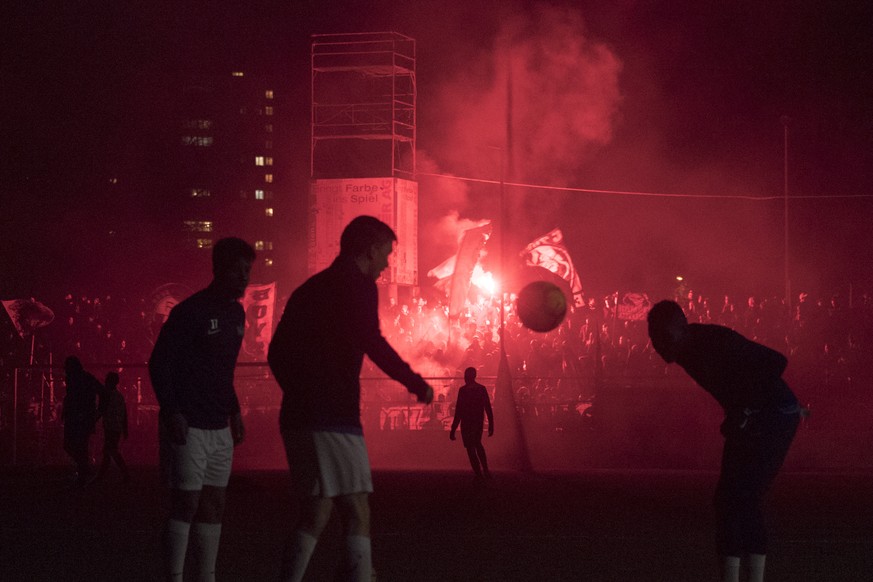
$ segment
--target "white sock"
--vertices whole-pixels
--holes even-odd
[[[165,526],[163,543],[164,563],[168,579],[174,582],[182,582],[184,565],[188,542],[189,533],[191,524],[180,520],[170,519]]]
[[[289,541],[288,545],[282,566],[281,578],[282,582],[298,582],[302,581],[312,555],[317,543],[317,538],[301,530],[296,530]]]
[[[198,564],[198,578],[199,582],[215,582],[215,569],[221,533],[221,524],[197,522],[192,524],[192,536]]]
[[[765,569],[766,555],[762,554],[749,554],[749,582],[763,582]]]
[[[725,556],[723,560],[723,582],[739,582],[740,564],[740,558],[735,556]]]
[[[346,536],[346,554],[345,573],[348,581],[361,582],[370,582],[372,573],[371,545],[371,541],[369,537],[357,535]]]

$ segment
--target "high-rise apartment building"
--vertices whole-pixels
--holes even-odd
[[[208,251],[220,237],[237,236],[249,241],[256,249],[258,258],[253,270],[253,281],[269,282],[276,279],[280,214],[277,210],[278,193],[287,177],[282,175],[280,161],[284,150],[278,141],[281,134],[276,85],[264,77],[251,74],[243,70],[233,70],[220,75],[200,76],[185,79],[175,109],[175,127],[170,138],[176,142],[170,148],[169,172],[170,184],[165,196],[173,208],[168,218],[174,222],[180,251],[187,257],[203,256],[199,261],[208,262]]]

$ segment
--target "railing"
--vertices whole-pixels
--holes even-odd
[[[525,396],[519,388],[525,382],[532,392],[538,378],[515,378],[511,404],[497,387],[495,376],[481,376],[476,379],[491,391],[498,428],[506,427],[507,412],[512,409],[530,436],[541,441],[557,438],[561,434],[585,434],[580,440],[622,438],[631,433],[662,435],[684,431],[705,430],[716,433],[722,414],[714,400],[692,383],[683,373],[657,376],[604,376],[595,388],[593,377],[559,377],[543,378],[553,387],[559,379],[574,387],[568,391],[576,394],[597,395],[598,398],[561,395]],[[0,403],[0,464],[25,462],[41,464],[64,462],[61,405],[64,393],[62,368],[47,366],[31,366],[14,369],[12,397]],[[448,430],[452,422],[457,388],[464,382],[458,377],[427,378],[437,394],[432,405],[421,405],[399,384],[385,377],[363,377],[362,381],[361,418],[365,433],[375,439],[410,438],[427,438],[434,433]],[[127,401],[131,438],[124,446],[125,454],[135,463],[154,463],[157,458],[157,406],[145,363],[117,365],[86,365],[86,369],[102,381],[108,371],[119,372],[121,379],[119,389]],[[272,443],[277,432],[281,391],[264,363],[241,363],[237,366],[235,384],[250,434],[258,435],[257,442]],[[804,424],[820,426],[814,407],[812,421]]]

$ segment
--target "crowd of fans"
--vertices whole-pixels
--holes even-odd
[[[644,312],[637,312],[636,319],[622,319],[618,293],[584,302],[582,307],[571,307],[563,324],[548,334],[530,332],[520,324],[511,299],[505,305],[505,346],[519,401],[567,401],[591,399],[599,381],[630,384],[665,375],[665,366],[648,341]],[[873,298],[864,293],[850,304],[838,295],[813,299],[801,292],[791,310],[782,298],[748,296],[740,302],[725,294],[716,302],[690,290],[672,297],[682,305],[690,322],[721,324],[789,356],[794,379],[812,390],[852,387],[871,377],[870,355],[873,350]],[[499,357],[499,300],[479,299],[454,321],[448,317],[446,305],[418,300],[405,304],[391,304],[383,313],[383,332],[405,357],[433,377],[459,377],[466,366],[475,366],[483,377],[496,376]]]
[[[630,386],[664,377],[666,366],[650,347],[642,311],[633,319],[622,319],[618,293],[584,300],[581,307],[570,306],[564,322],[551,333],[533,333],[522,326],[514,309],[514,297],[508,296],[504,311],[505,346],[516,398],[521,411],[537,415],[556,410],[556,404],[591,403],[601,385],[616,384]],[[685,290],[675,295],[692,322],[722,324],[790,356],[790,380],[800,394],[826,405],[828,395],[870,385],[873,366],[873,297],[862,293],[849,301],[838,295],[814,298],[801,292],[790,309],[782,298],[749,296],[740,300],[724,295],[714,301],[703,295]],[[112,296],[88,297],[69,294],[55,311],[55,322],[39,332],[33,345],[19,337],[8,320],[4,328],[0,366],[0,425],[9,423],[13,368],[28,364],[32,352],[37,364],[48,365],[50,353],[56,366],[71,354],[102,372],[117,370],[122,377],[121,389],[130,405],[154,405],[143,365],[150,353],[155,330],[147,304]],[[382,331],[392,345],[426,377],[432,378],[437,391],[437,408],[448,416],[466,366],[478,368],[480,377],[493,391],[498,370],[500,351],[500,300],[482,296],[471,302],[459,317],[449,318],[447,302],[412,298],[407,302],[390,300],[382,307]],[[264,380],[269,374],[264,370],[249,370],[238,387],[243,402],[258,406],[278,404],[278,389]],[[380,377],[379,371],[368,361],[363,372],[364,402],[389,404],[409,399],[391,382],[365,380]],[[41,411],[36,402],[30,409],[41,418],[57,418],[57,410]],[[277,315],[285,302],[277,302]]]

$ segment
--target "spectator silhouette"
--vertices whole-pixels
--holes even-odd
[[[97,395],[102,391],[102,387],[97,379],[91,374],[85,371],[80,360],[74,356],[70,356],[65,359],[66,392],[63,402],[62,416],[64,424],[64,449],[72,458],[76,465],[77,471],[75,485],[81,487],[87,484],[92,475],[89,446],[90,437],[95,428]]]
[[[104,444],[102,462],[96,478],[102,478],[110,467],[113,460],[122,472],[124,483],[129,481],[129,471],[119,449],[120,439],[128,439],[128,418],[125,400],[122,394],[118,391],[119,375],[115,372],[108,372],[104,382],[104,388],[101,394],[98,418],[102,418],[103,422]]]
[[[464,371],[465,383],[459,390],[455,410],[454,418],[450,432],[450,439],[454,441],[457,428],[460,424],[463,445],[466,449],[471,466],[477,478],[490,478],[486,454],[482,441],[484,416],[488,415],[488,437],[493,436],[494,428],[493,412],[486,388],[475,381],[477,373],[475,368],[469,367]]]

